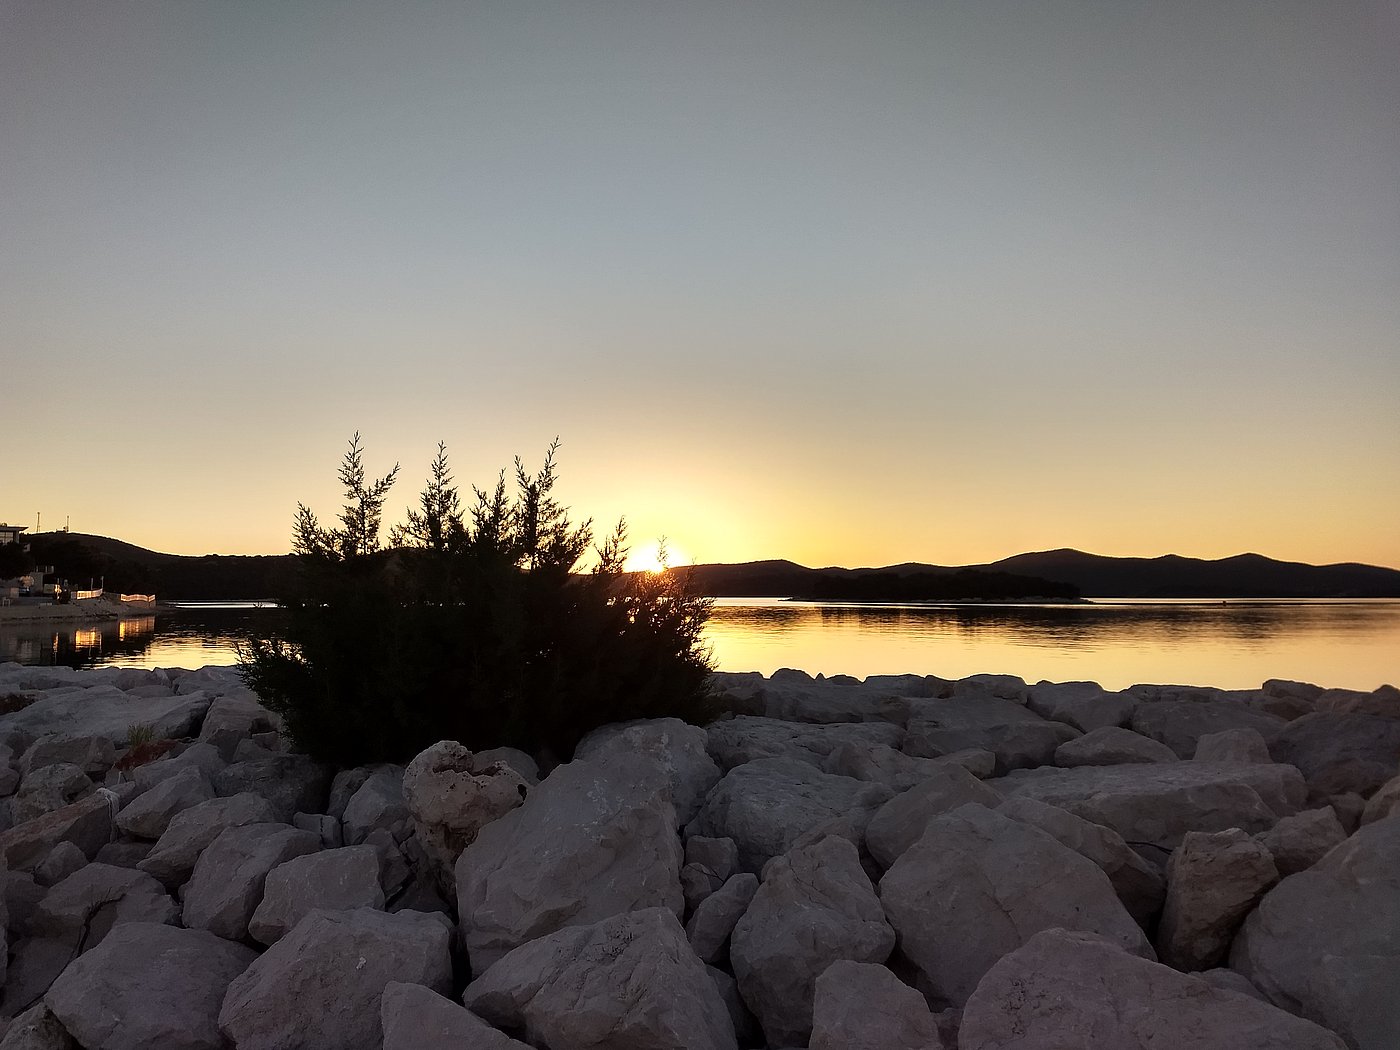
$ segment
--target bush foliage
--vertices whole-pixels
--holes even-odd
[[[473,500],[465,511],[441,444],[425,488],[403,523],[392,528],[387,549],[380,544],[382,510],[399,468],[379,479],[367,478],[358,433],[339,468],[347,499],[337,526],[326,528],[304,504],[298,507],[293,545],[300,569],[281,633],[269,640],[250,640],[242,652],[244,678],[269,707],[283,715],[297,744],[314,757],[343,766],[380,761],[402,762],[438,739],[455,739],[474,750],[506,745],[565,759],[585,732],[602,724],[634,718],[672,716],[703,722],[708,713],[709,660],[699,637],[711,604],[693,592],[685,572],[625,574],[625,524],[595,548],[590,521],[576,525],[555,498],[557,441],[533,474],[517,458],[511,487],[503,473],[489,492],[473,487]],[[594,565],[580,571],[591,550]]]

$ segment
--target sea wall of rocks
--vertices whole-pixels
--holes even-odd
[[[1391,1050],[1400,1045],[1400,690],[1357,692],[1275,680],[1247,692],[1154,684],[1109,692],[1092,683],[1026,683],[1010,676],[814,678],[797,671],[714,677],[731,715],[703,729],[666,719],[600,728],[552,770],[519,751],[476,752],[444,740],[403,765],[328,770],[290,748],[276,719],[228,668],[78,671],[0,664],[0,940],[0,1050],[543,1048],[547,1050],[954,1050],[1174,1047],[1183,1050]]]

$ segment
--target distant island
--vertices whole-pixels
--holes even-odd
[[[715,597],[774,597],[834,601],[862,601],[1073,600],[1078,598],[1400,598],[1400,570],[1357,563],[1318,566],[1246,554],[1214,561],[1169,555],[1153,558],[1121,558],[1062,549],[1021,554],[992,563],[964,566],[907,563],[876,568],[807,567],[785,560],[689,566],[699,591]],[[264,599],[282,593],[296,562],[292,555],[190,556],[159,553],[110,537],[63,532],[27,536],[35,560],[73,579],[103,578],[109,590],[156,594],[163,600]]]

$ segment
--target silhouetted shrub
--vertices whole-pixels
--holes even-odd
[[[475,503],[464,513],[441,445],[419,505],[391,534],[391,547],[379,548],[382,508],[398,468],[383,478],[367,482],[357,433],[339,471],[348,498],[337,528],[324,529],[310,510],[299,504],[294,545],[300,567],[295,592],[285,596],[286,626],[276,638],[244,644],[242,675],[269,707],[283,715],[293,739],[310,755],[343,766],[406,759],[438,739],[453,738],[476,750],[505,745],[567,759],[581,736],[599,725],[632,718],[674,716],[702,722],[709,716],[709,659],[699,640],[711,603],[691,590],[685,573],[625,574],[624,525],[596,549],[592,570],[578,571],[593,542],[590,522],[575,525],[554,498],[556,441],[539,472],[530,475],[517,458],[514,491],[508,491],[503,471],[491,493],[474,488]]]

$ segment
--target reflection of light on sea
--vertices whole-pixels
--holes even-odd
[[[118,640],[123,642],[130,641],[135,641],[155,635],[156,620],[154,616],[119,620],[118,625]]]
[[[86,628],[77,628],[74,633],[74,647],[79,650],[100,648],[102,638],[100,629]]]

